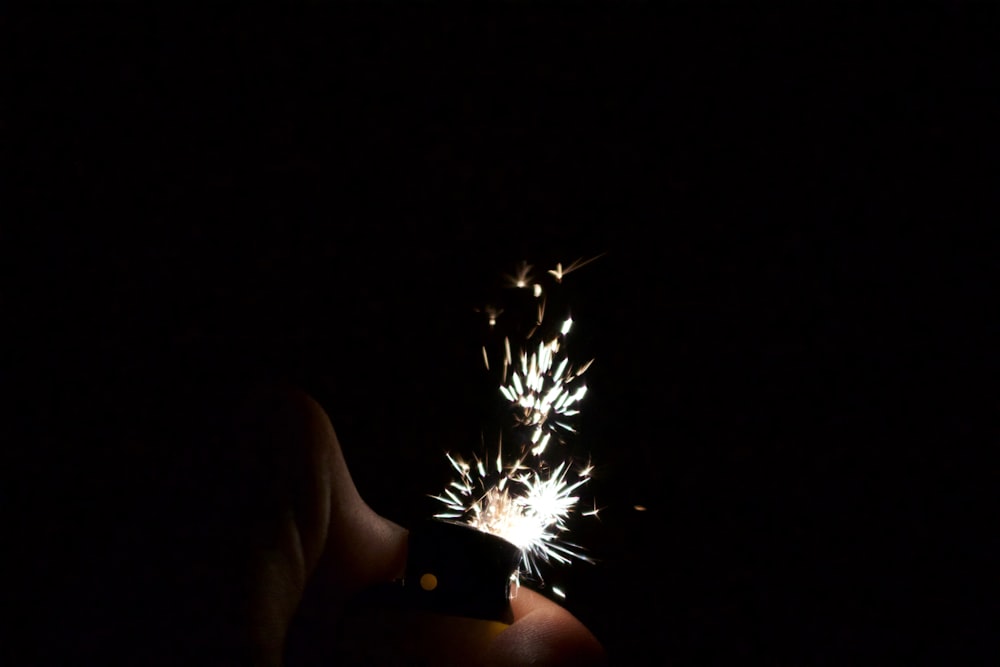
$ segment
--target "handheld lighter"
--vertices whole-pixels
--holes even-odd
[[[402,579],[366,591],[356,602],[351,616],[341,628],[339,657],[348,664],[415,665],[435,666],[468,665],[470,656],[480,655],[489,642],[513,622],[509,593],[521,556],[519,548],[501,538],[462,524],[429,519],[409,531],[406,569]],[[379,641],[371,641],[373,627]]]

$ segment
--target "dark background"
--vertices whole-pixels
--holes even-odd
[[[599,562],[563,570],[568,607],[590,626],[620,664],[882,664],[980,655],[986,619],[965,611],[980,595],[958,582],[985,554],[959,535],[987,488],[965,473],[969,443],[995,438],[996,388],[975,389],[998,369],[981,351],[993,341],[989,189],[995,185],[997,151],[986,142],[993,112],[995,20],[982,5],[956,2],[894,12],[826,7],[807,12],[679,5],[541,9],[514,3],[472,15],[425,7],[311,8],[278,15],[252,9],[200,11],[74,10],[4,18],[14,75],[4,121],[12,189],[4,235],[6,324],[16,427],[4,449],[26,501],[10,505],[29,529],[27,574],[11,576],[27,596],[14,632],[32,640],[32,657],[44,662],[86,661],[142,634],[134,615],[158,589],[153,580],[188,546],[163,538],[206,498],[212,433],[242,388],[258,381],[289,381],[308,389],[328,408],[361,493],[377,511],[406,525],[425,516],[449,473],[442,451],[471,448],[478,436],[467,382],[480,360],[473,311],[501,275],[523,259],[543,268],[606,252],[572,279],[578,336],[595,357],[580,438],[598,468],[592,488],[604,513],[575,532]]]

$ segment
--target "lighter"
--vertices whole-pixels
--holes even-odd
[[[521,555],[520,549],[504,539],[462,524],[431,519],[416,526],[409,531],[407,562],[402,579],[368,589],[352,602],[352,610],[339,627],[336,657],[343,664],[416,665],[439,667],[470,664],[470,656],[482,656],[489,642],[513,622],[509,592],[514,584]]]
[[[407,603],[413,607],[439,613],[478,619],[511,622],[509,599],[510,586],[515,577],[521,554],[520,549],[505,539],[463,524],[436,520],[428,520],[410,532],[406,573],[401,584]]]

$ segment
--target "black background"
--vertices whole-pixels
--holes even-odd
[[[39,621],[32,654],[43,662],[108,654],[137,634],[133,617],[159,573],[143,562],[187,511],[198,511],[209,445],[192,434],[211,430],[241,387],[257,381],[290,381],[311,391],[328,409],[360,491],[375,509],[405,525],[424,517],[449,472],[442,454],[478,438],[467,383],[480,358],[472,311],[501,275],[523,259],[541,269],[606,252],[572,279],[577,330],[594,357],[581,438],[598,468],[592,486],[603,517],[577,529],[598,563],[564,571],[568,607],[591,627],[620,664],[873,664],[979,654],[986,620],[963,611],[978,595],[955,576],[986,557],[959,537],[961,522],[986,488],[959,472],[970,457],[964,443],[995,438],[996,389],[974,390],[997,366],[979,352],[993,341],[989,190],[995,183],[997,151],[986,142],[993,112],[995,20],[981,5],[956,2],[897,11],[627,5],[563,9],[510,4],[471,14],[430,7],[314,7],[281,14],[249,9],[198,11],[76,10],[7,17],[14,76],[5,119],[12,190],[4,243],[11,385],[18,397],[8,424],[29,423],[33,439],[13,432],[4,449],[30,502],[10,505],[39,535],[27,542],[28,574],[13,577],[29,594],[21,622]]]

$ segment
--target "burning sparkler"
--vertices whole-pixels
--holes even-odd
[[[447,458],[458,477],[440,494],[432,497],[444,504],[445,509],[434,515],[436,519],[462,524],[512,543],[520,552],[520,565],[513,578],[526,574],[541,579],[539,562],[565,564],[575,560],[592,561],[580,546],[565,539],[569,520],[580,500],[580,489],[590,480],[592,465],[576,466],[564,450],[570,435],[576,433],[574,418],[587,389],[581,378],[593,360],[577,364],[566,353],[566,340],[574,324],[569,314],[547,335],[535,336],[546,329],[546,289],[532,275],[533,266],[522,261],[514,273],[506,276],[509,288],[530,289],[535,302],[533,324],[526,336],[512,344],[510,337],[504,337],[500,362],[493,365],[499,373],[498,390],[508,408],[509,423],[500,425],[495,460],[475,457],[470,461],[448,453]],[[566,275],[598,258],[575,261],[564,269],[561,263],[546,273],[560,286]],[[491,332],[495,328],[500,309],[492,306],[480,310],[487,315]],[[483,358],[487,371],[491,370],[490,354],[484,345]],[[585,516],[598,516],[596,502],[592,509],[581,513]],[[502,440],[504,431],[511,433],[505,452]]]

